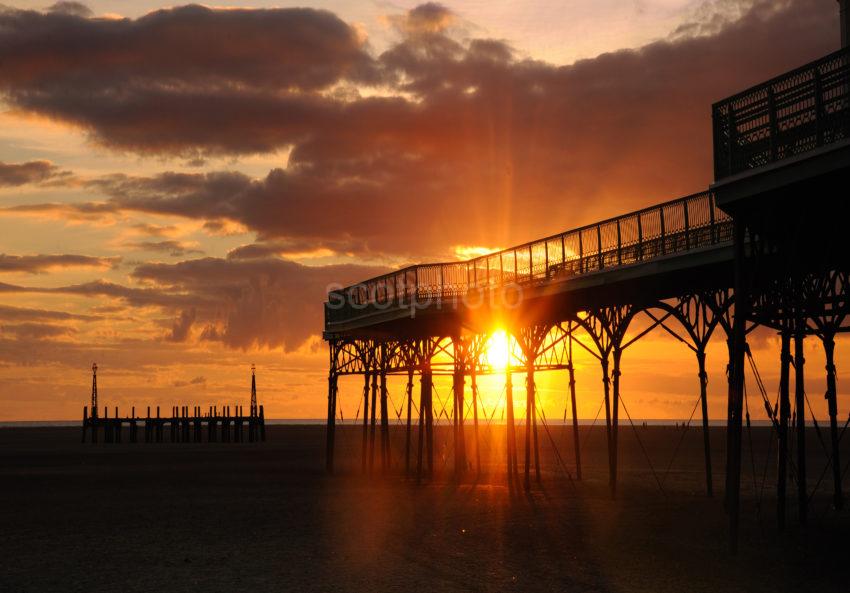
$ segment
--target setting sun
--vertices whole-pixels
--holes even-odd
[[[486,355],[487,363],[494,369],[502,370],[506,368],[510,361],[510,341],[507,334],[504,330],[498,330],[492,334],[487,343],[486,350]]]

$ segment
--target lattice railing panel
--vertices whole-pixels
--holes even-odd
[[[638,263],[647,260],[693,249],[732,241],[731,219],[717,208],[712,195],[706,192],[683,198],[619,217],[467,261],[412,266],[333,293],[328,302],[344,300],[343,307],[326,307],[326,319],[330,322],[354,318],[370,306],[404,306],[414,297],[420,299],[438,299],[462,296],[474,290],[493,290],[503,286],[565,280],[570,277]]]
[[[819,147],[850,138],[850,49],[844,49],[719,102],[713,105],[715,179],[720,179],[814,150]]]

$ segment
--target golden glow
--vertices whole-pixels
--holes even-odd
[[[460,260],[464,261],[499,251],[502,248],[496,247],[490,248],[492,247],[469,245],[454,245],[452,249],[456,258]]]
[[[486,350],[486,355],[487,363],[494,369],[504,370],[509,364],[511,355],[509,338],[504,330],[498,330],[492,334],[487,343]]]

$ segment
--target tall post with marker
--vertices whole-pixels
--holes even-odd
[[[90,408],[90,419],[91,427],[92,443],[97,443],[98,415],[98,402],[97,379],[97,364],[92,362],[92,384]]]
[[[258,411],[256,389],[255,368],[256,370],[255,364],[252,363],[251,368],[251,396],[249,414],[249,442],[253,442],[256,440],[258,428]]]

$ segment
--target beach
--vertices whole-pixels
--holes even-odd
[[[472,428],[467,430],[468,469],[462,479],[454,478],[450,426],[436,427],[434,478],[428,481],[404,476],[404,427],[394,426],[391,433],[392,467],[382,471],[377,451],[372,472],[361,470],[362,429],[352,426],[338,427],[336,473],[328,476],[324,469],[324,428],[320,426],[271,426],[265,443],[81,445],[79,428],[3,428],[0,432],[1,591],[514,591],[846,591],[848,516],[830,508],[831,483],[824,481],[812,499],[808,528],[801,529],[796,518],[796,487],[788,481],[788,528],[779,534],[775,514],[775,451],[767,458],[769,428],[752,429],[756,482],[746,446],[742,481],[742,524],[738,555],[729,554],[727,517],[723,509],[724,428],[711,428],[715,496],[706,497],[701,430],[665,426],[621,426],[619,484],[615,499],[608,488],[604,427],[581,427],[583,480],[576,480],[571,427],[540,427],[541,480],[528,491],[506,485],[502,426],[482,427],[480,434],[482,469],[478,473]],[[809,491],[813,488],[826,460],[813,432],[809,442]],[[522,427],[518,432],[521,473],[524,445]]]

